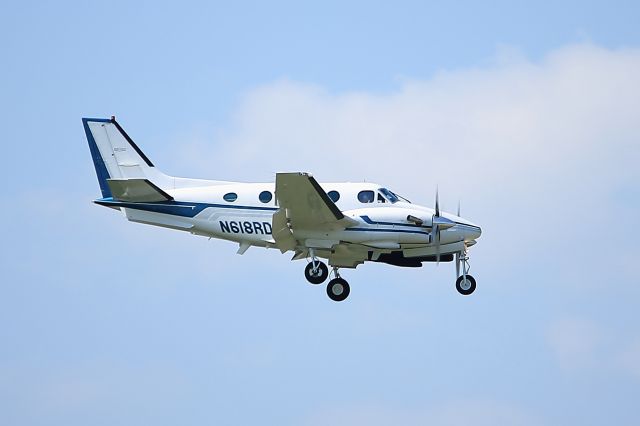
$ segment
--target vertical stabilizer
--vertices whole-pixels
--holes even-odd
[[[160,188],[165,188],[171,185],[171,178],[157,170],[149,159],[133,141],[116,121],[114,117],[110,119],[90,118],[82,118],[84,128],[92,156],[103,198],[111,197],[112,193],[106,179],[146,179],[152,182]]]

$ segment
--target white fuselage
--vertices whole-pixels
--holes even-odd
[[[117,203],[131,221],[184,230],[195,234],[237,242],[242,245],[268,247],[274,247],[272,215],[278,210],[273,183],[220,183],[214,185],[166,190],[175,199],[164,208],[156,203]],[[435,255],[431,233],[433,209],[400,200],[392,202],[380,191],[382,186],[371,183],[325,183],[320,185],[330,196],[337,191],[340,197],[333,201],[345,216],[358,222],[356,226],[336,230],[296,229],[296,239],[306,241],[308,247],[316,247],[319,257],[332,258],[331,246],[342,243],[353,243],[353,250],[366,250],[372,252],[369,260],[374,260],[382,253],[402,250],[405,256],[416,257],[426,257]],[[463,218],[442,211],[441,215],[456,224],[440,233],[440,254],[459,252],[464,244],[471,245],[480,235],[480,228]],[[420,219],[423,223],[417,224],[408,220],[409,215]],[[349,261],[339,262],[337,256],[336,261],[344,267],[354,266]],[[365,191],[367,196],[358,197]]]

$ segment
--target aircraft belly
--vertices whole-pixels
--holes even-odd
[[[129,221],[181,230],[191,230],[194,226],[193,221],[190,219],[162,213],[150,212],[142,210],[127,208],[121,208]]]

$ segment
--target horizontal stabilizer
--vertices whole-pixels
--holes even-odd
[[[115,200],[131,202],[149,202],[170,201],[174,199],[171,196],[155,185],[147,179],[107,179],[107,183]]]

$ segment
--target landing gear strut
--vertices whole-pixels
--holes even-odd
[[[475,291],[476,287],[476,282],[473,276],[469,275],[468,272],[470,268],[466,244],[464,248],[460,253],[456,253],[456,273],[457,277],[456,284],[456,288],[459,293],[463,295],[470,295]],[[460,274],[460,266],[462,266],[462,274]]]
[[[334,301],[341,301],[345,300],[348,296],[350,292],[350,287],[346,280],[342,279],[339,275],[338,268],[334,267],[333,270],[335,277],[334,279],[330,280],[327,286],[327,293],[330,299]]]
[[[329,273],[327,266],[322,262],[318,260],[313,249],[309,249],[309,253],[311,256],[311,262],[306,266],[305,271],[305,276],[308,281],[313,284],[320,284],[324,282],[328,277]]]

